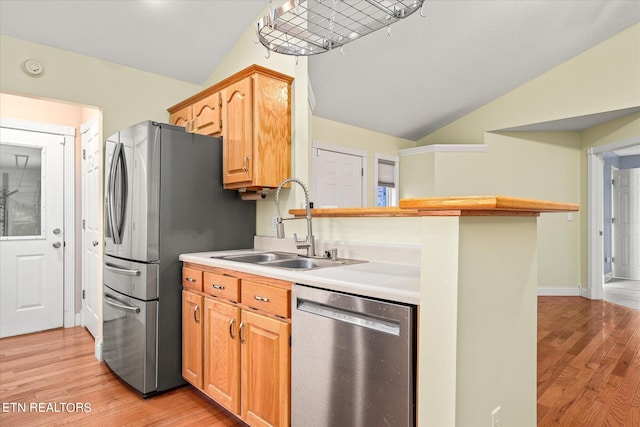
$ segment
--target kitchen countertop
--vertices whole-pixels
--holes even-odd
[[[348,208],[316,208],[311,210],[312,217],[405,217],[436,216],[538,216],[544,212],[575,212],[579,210],[578,204],[494,195],[495,196],[459,196],[416,198],[401,199],[398,207]],[[298,217],[302,217],[306,215],[305,209],[290,209],[289,213]]]
[[[290,270],[249,263],[226,260],[214,257],[236,254],[268,252],[264,250],[245,249],[241,250],[206,252],[182,254],[178,257],[180,261],[244,272],[327,289],[388,300],[418,305],[420,301],[420,269],[416,266],[375,262],[368,262],[302,271]]]

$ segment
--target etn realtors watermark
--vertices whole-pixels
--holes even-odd
[[[1,413],[90,413],[92,408],[90,403],[76,402],[2,402],[1,409]]]

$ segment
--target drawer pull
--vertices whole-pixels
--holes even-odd
[[[194,320],[196,323],[200,323],[200,318],[199,313],[200,309],[199,305],[196,305],[194,309]]]
[[[212,285],[214,289],[220,290],[224,290],[226,288],[222,285],[216,284],[214,284]]]
[[[194,283],[198,280],[188,277],[186,277],[185,280],[192,283]]]
[[[254,295],[254,299],[258,301],[265,302],[269,302],[269,298],[268,297],[264,297],[256,295]]]

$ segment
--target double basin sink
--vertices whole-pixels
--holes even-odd
[[[367,262],[365,261],[348,259],[340,259],[334,260],[329,258],[313,257],[309,257],[292,253],[280,252],[266,252],[262,253],[239,254],[211,257],[225,260],[263,265],[264,266],[280,268],[292,270],[311,270],[330,267],[334,267],[358,263]]]

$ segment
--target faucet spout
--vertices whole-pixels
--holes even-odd
[[[307,237],[303,240],[298,240],[297,235],[294,233],[294,240],[298,249],[307,249],[307,256],[315,256],[315,239],[312,230],[312,216],[310,206],[309,193],[307,188],[304,183],[296,178],[291,177],[282,181],[279,185],[276,192],[275,202],[277,211],[277,222],[276,226],[277,232],[277,238],[281,239],[285,237],[283,220],[298,219],[296,218],[282,218],[279,202],[280,191],[283,186],[290,182],[296,183],[302,187],[305,197],[306,218],[307,224]]]

